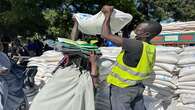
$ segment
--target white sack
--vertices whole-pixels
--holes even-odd
[[[161,67],[155,65],[153,68],[154,71],[163,71],[165,70]]]
[[[99,80],[102,81],[106,79],[106,77],[109,73],[111,68],[114,63],[115,62],[107,58],[99,58],[97,61],[98,70],[99,76]]]
[[[195,55],[195,51],[185,51],[181,53],[180,52],[179,57],[189,56],[190,55]]]
[[[165,56],[163,55],[168,56],[172,56],[179,57],[177,53],[174,51],[170,51],[166,52],[162,51],[156,51],[156,56]]]
[[[164,75],[157,75],[154,74],[150,75],[149,81],[151,78],[151,80],[155,79],[156,80],[168,81],[171,82],[172,80],[172,78],[168,76]]]
[[[177,110],[195,110],[195,104],[187,104],[185,105],[181,103],[179,103],[175,106],[177,106]]]
[[[44,66],[46,65],[43,63],[38,62],[34,61],[30,61],[27,65],[28,67],[31,66],[41,66],[39,67]]]
[[[168,97],[172,95],[174,93],[172,91],[161,88],[152,86],[146,86],[145,91],[144,89],[145,94],[150,95],[150,92],[152,96],[159,95],[165,96]]]
[[[195,91],[194,90],[182,89],[178,89],[174,92],[177,94],[194,94],[195,96]]]
[[[169,91],[171,93],[175,92],[174,91],[174,89],[169,87],[166,85],[161,84],[157,83],[147,82],[144,81],[144,83],[143,81],[144,85],[154,89],[158,91],[162,91],[160,90],[164,91],[162,90]]]
[[[179,77],[181,77],[193,74],[195,73],[195,66],[191,66],[183,68],[182,68],[179,73]]]
[[[180,65],[182,64],[178,65],[178,68],[183,68],[193,66],[195,67],[195,63],[193,64],[194,63],[190,64],[186,64]]]
[[[189,55],[187,56],[181,57],[178,62],[179,65],[194,64],[195,62],[195,55]]]
[[[195,98],[194,94],[180,94],[180,98],[183,104],[195,104]]]
[[[40,57],[33,57],[29,59],[28,59],[31,63],[31,61],[38,62],[45,62],[45,60]]]
[[[187,82],[191,81],[195,81],[195,74],[193,72],[193,74],[185,76],[179,78],[179,82],[186,82],[187,80]]]
[[[48,50],[50,51],[45,51],[42,56],[62,56],[64,55],[60,52],[58,52],[54,50]]]
[[[101,58],[106,58],[111,60],[116,61],[116,57],[118,56],[122,49],[121,47],[100,47],[100,50],[102,54]]]
[[[165,70],[170,71],[168,72],[173,72],[177,67],[177,66],[173,64],[161,63],[155,63],[155,65],[160,67],[164,69]],[[165,61],[164,60],[164,62],[165,62]]]
[[[163,63],[176,64],[178,62],[178,58],[177,57],[173,55],[168,55],[165,54],[161,55],[157,55],[156,58],[156,62],[159,63]]]
[[[160,75],[169,76],[167,77],[172,77],[172,74],[166,71],[154,71],[154,73],[152,74]]]
[[[161,93],[157,93],[152,91],[147,91],[147,90],[143,92],[143,95],[148,96],[150,96],[157,99],[161,99],[167,97],[168,99],[169,95],[170,94],[162,95]]]
[[[156,52],[174,52],[179,53],[183,51],[181,48],[177,47],[172,47],[160,46],[156,46]]]
[[[178,89],[189,90],[195,91],[195,87],[187,86],[178,85]]]
[[[180,94],[194,94],[195,96],[195,91],[194,90],[190,90],[178,89],[178,91],[177,89],[175,93]]]
[[[192,51],[190,52],[195,51],[195,47],[193,46],[187,46],[189,47],[184,47],[183,51],[184,49],[184,52],[187,52]]]
[[[102,29],[102,25],[105,18],[104,14],[101,11],[95,15],[93,15],[81,13],[74,14],[74,16],[77,20],[79,25],[78,26],[79,30],[83,33],[92,35],[101,34]],[[119,32],[125,25],[131,21],[133,17],[132,16],[132,15],[125,13],[116,9],[114,9],[112,14],[111,17],[110,28],[111,26],[111,31],[113,34]]]
[[[188,82],[179,82],[179,85],[182,86],[188,86],[195,87],[195,81],[190,81]]]
[[[146,110],[165,110],[162,104],[161,105],[161,101],[158,100],[149,96],[144,96],[144,104],[146,108]]]
[[[157,84],[164,85],[161,87],[164,88],[168,87],[172,89],[177,89],[177,86],[174,84],[170,82],[159,80],[156,80],[152,81],[146,81],[148,82],[153,84],[153,85]],[[165,87],[163,87],[163,86],[164,86]]]

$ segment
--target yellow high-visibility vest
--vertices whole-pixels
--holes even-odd
[[[145,79],[147,79],[152,72],[153,71],[153,67],[155,60],[155,50],[156,50],[155,46],[152,45],[147,43],[143,42],[143,51],[139,62],[136,67],[131,67],[125,64],[124,63],[123,61],[124,51],[121,51],[119,55],[117,57],[116,62],[112,68],[111,71],[107,77],[107,82],[116,86],[123,88],[130,86],[132,86]]]

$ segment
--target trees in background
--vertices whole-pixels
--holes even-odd
[[[89,13],[94,14],[100,11],[101,7],[105,4],[114,5],[118,9],[125,12],[130,13],[134,16],[133,21],[125,27],[123,31],[128,35],[129,30],[133,29],[135,25],[144,20],[155,20],[159,21],[164,20],[170,18],[177,20],[186,21],[195,19],[195,0],[0,0],[0,36],[8,36],[13,37],[19,35],[29,37],[33,36],[36,32],[42,35],[48,35],[56,37],[61,36],[68,37],[71,30],[72,24],[73,26],[72,19],[72,14],[78,12]]]

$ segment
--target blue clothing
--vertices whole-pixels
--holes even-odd
[[[8,72],[6,74],[0,75],[0,110],[14,110],[19,107],[23,100],[24,100],[23,83],[23,74],[24,68],[21,68],[19,67],[15,64],[11,64],[11,63],[9,59],[4,53],[0,52],[0,65],[7,68],[8,70]]]
[[[9,59],[5,53],[1,52],[0,53],[0,67],[3,67],[9,70],[7,72],[9,73],[11,66],[10,60]]]
[[[11,64],[8,57],[2,52],[0,52],[0,67],[6,68],[7,70],[7,72],[2,75],[0,73],[0,110],[5,110],[6,100],[7,102],[8,91],[8,87],[7,82],[4,78],[6,75],[7,73],[8,75],[11,67]]]
[[[116,46],[113,42],[109,40],[105,40],[104,44],[105,42],[105,46],[110,47],[116,47]]]
[[[8,94],[8,88],[6,80],[0,76],[0,110],[5,110],[4,107],[5,107]]]

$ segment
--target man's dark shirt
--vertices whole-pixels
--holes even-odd
[[[133,39],[129,39],[125,38],[123,40],[122,49],[126,52],[124,53],[123,62],[127,65],[132,67],[136,67],[139,62],[142,55],[143,48],[143,44],[142,41],[137,40]]]

